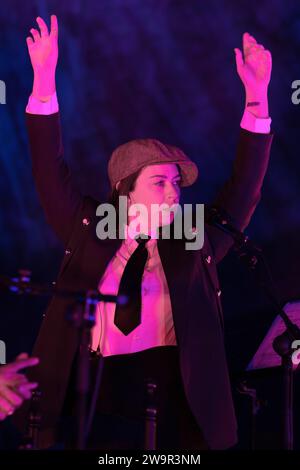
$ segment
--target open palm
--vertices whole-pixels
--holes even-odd
[[[32,37],[27,37],[26,41],[32,65],[34,72],[45,71],[49,73],[54,72],[57,64],[58,56],[58,30],[57,17],[53,14],[51,17],[51,29],[49,34],[48,28],[45,22],[42,18],[38,17],[37,21],[40,31],[34,28],[30,30]]]
[[[271,78],[272,62],[272,57],[270,51],[266,50],[261,44],[258,44],[254,37],[247,33],[244,33],[243,38],[243,55],[240,49],[235,48],[237,71],[246,89],[255,92],[264,92],[267,88]]]

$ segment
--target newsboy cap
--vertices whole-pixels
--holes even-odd
[[[136,139],[119,146],[113,151],[108,163],[108,175],[112,189],[115,188],[116,183],[141,169],[146,166],[153,164],[171,163],[178,164],[180,168],[182,178],[182,182],[181,186],[190,186],[195,182],[198,176],[198,169],[195,163],[187,157],[183,151],[176,147],[164,144],[157,139]]]

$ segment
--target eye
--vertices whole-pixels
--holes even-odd
[[[164,184],[164,180],[161,180],[159,181],[155,183],[153,183],[157,186],[161,186],[161,188]]]
[[[182,186],[181,185],[181,180],[177,180],[173,182],[174,185],[178,187]]]

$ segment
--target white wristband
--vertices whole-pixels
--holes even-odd
[[[270,117],[266,118],[259,118],[246,109],[245,109],[240,125],[242,128],[251,132],[258,133],[266,134],[270,133],[270,129],[272,121]]]
[[[56,91],[48,101],[44,102],[39,100],[33,96],[31,95],[29,98],[29,100],[26,108],[26,112],[30,114],[34,114],[49,115],[58,112],[59,109]]]

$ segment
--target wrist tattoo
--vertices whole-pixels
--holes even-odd
[[[246,106],[248,107],[259,106],[260,104],[260,102],[256,101],[252,101],[254,102],[248,102]]]

